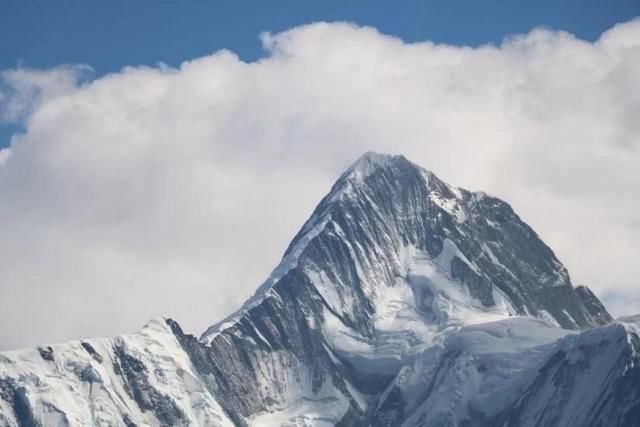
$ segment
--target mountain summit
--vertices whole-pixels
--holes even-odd
[[[389,426],[496,425],[630,425],[640,412],[639,330],[635,319],[614,323],[597,297],[586,287],[574,288],[566,269],[532,229],[503,200],[451,186],[403,157],[366,153],[341,176],[288,247],[280,264],[241,309],[209,328],[199,339],[184,333],[174,320],[157,319],[135,334],[109,339],[96,339],[1,354],[0,359],[0,422],[9,425],[297,425]]]
[[[282,261],[271,276],[247,303],[241,312],[263,300],[286,274],[297,268],[307,276],[319,274],[331,275],[329,282],[316,277],[312,286],[317,289],[335,312],[342,312],[342,318],[355,322],[358,310],[374,305],[377,297],[387,287],[393,287],[398,277],[407,277],[409,267],[426,263],[436,265],[435,276],[441,273],[459,283],[470,298],[460,302],[448,293],[449,302],[458,303],[460,310],[470,309],[480,315],[488,313],[495,315],[526,315],[544,318],[559,326],[574,329],[596,326],[611,319],[602,306],[586,305],[582,298],[596,297],[589,291],[579,293],[573,288],[566,270],[551,251],[505,202],[482,193],[475,193],[449,186],[434,175],[400,156],[366,153],[342,175],[289,246]],[[465,321],[448,307],[441,310],[436,302],[431,309],[441,322]],[[333,301],[329,293],[340,295],[340,302]],[[205,333],[204,338],[216,332],[217,326]]]

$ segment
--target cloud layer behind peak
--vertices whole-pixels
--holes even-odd
[[[423,43],[408,44],[372,29],[343,23],[319,23],[261,36],[267,56],[248,64],[227,50],[184,63],[179,67],[128,67],[117,73],[92,78],[87,66],[63,66],[48,70],[11,69],[2,73],[1,118],[22,124],[26,132],[13,136],[9,150],[0,151],[0,256],[0,310],[3,314],[0,349],[95,335],[109,335],[135,329],[152,316],[172,316],[196,333],[236,308],[277,265],[284,248],[341,171],[364,151],[401,153],[455,185],[489,192],[508,200],[554,250],[571,271],[575,283],[585,283],[611,302],[614,315],[640,310],[640,268],[636,258],[640,251],[640,120],[640,20],[614,26],[593,44],[564,33],[541,29],[507,39],[500,45],[469,48]]]

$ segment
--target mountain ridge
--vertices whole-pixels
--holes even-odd
[[[498,420],[507,423],[535,409],[534,404],[501,398],[475,399],[488,381],[515,396],[528,390],[534,396],[537,370],[555,356],[560,361],[572,337],[588,334],[579,330],[601,326],[613,320],[597,297],[586,287],[573,288],[568,273],[550,249],[507,203],[486,194],[453,187],[403,157],[366,153],[342,174],[289,245],[279,266],[239,310],[212,326],[199,338],[184,333],[174,320],[154,321],[135,337],[83,341],[56,346],[37,352],[11,353],[0,357],[0,412],[9,425],[29,425],[19,421],[45,419],[52,406],[68,417],[57,425],[87,425],[102,419],[107,425],[182,424],[195,425],[417,425],[481,425]],[[602,345],[626,356],[618,361],[603,360],[603,370],[610,369],[616,382],[622,374],[617,362],[633,371],[636,355],[616,339],[608,340],[618,330],[603,326]],[[65,378],[81,403],[76,411],[57,401],[45,385],[51,376]],[[442,382],[455,385],[456,397],[444,405],[436,398]],[[466,393],[464,384],[454,379],[456,371],[471,378],[479,389]],[[637,338],[636,322],[630,319],[623,328],[629,344]],[[512,356],[485,350],[489,342],[507,349]],[[512,383],[513,372],[525,373],[530,383]],[[165,342],[164,353],[148,343]],[[610,416],[625,417],[614,407],[608,409]],[[514,370],[507,372],[495,361],[500,359]],[[490,408],[493,401],[501,401],[503,406]],[[588,361],[598,360],[595,352]],[[162,385],[173,384],[174,391]]]
[[[305,249],[309,241],[315,238],[327,224],[331,209],[339,202],[341,197],[349,197],[357,191],[359,187],[365,185],[364,180],[378,169],[395,168],[410,169],[420,174],[426,186],[432,185],[435,189],[428,194],[436,194],[442,197],[433,197],[434,202],[444,211],[452,215],[455,221],[461,221],[464,214],[455,204],[455,200],[461,198],[462,194],[481,199],[495,200],[504,203],[498,199],[481,192],[472,193],[466,190],[449,186],[432,173],[419,167],[401,155],[394,156],[368,152],[363,155],[350,166],[338,179],[328,194],[324,197],[300,231],[293,239],[286,251],[280,264],[258,290],[243,306],[239,311],[240,313],[249,306],[256,303],[263,293],[286,272],[297,265],[299,253]],[[568,277],[566,270],[555,257],[549,248],[540,241],[551,254],[554,262],[562,268],[562,274]],[[611,320],[603,306],[600,303],[598,307],[606,320]],[[595,297],[591,291],[581,292],[584,297]],[[218,323],[223,323],[235,315],[235,314]],[[533,234],[539,239],[533,230],[528,229]],[[574,326],[565,322],[564,326]],[[215,324],[210,330],[215,330]],[[207,335],[206,331],[203,336]]]

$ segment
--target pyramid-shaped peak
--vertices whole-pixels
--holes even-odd
[[[355,161],[342,175],[333,187],[332,191],[328,200],[334,200],[336,195],[345,191],[349,192],[352,188],[367,184],[369,177],[380,171],[384,171],[390,174],[391,176],[402,177],[402,181],[405,186],[418,183],[425,185],[432,191],[443,194],[448,197],[452,194],[452,188],[430,171],[410,161],[403,155],[384,154],[373,152],[366,152]],[[393,192],[388,194],[392,196]]]
[[[416,170],[423,170],[422,168],[406,159],[403,155],[398,155],[384,154],[372,152],[366,152],[361,156],[347,169],[343,175],[343,178],[348,178],[355,179],[358,181],[365,179],[379,169],[397,169],[408,168]]]
[[[373,167],[382,167],[395,165],[404,163],[407,164],[412,164],[402,155],[395,155],[372,152],[366,152],[355,161],[349,170],[366,171]]]
[[[354,165],[370,163],[382,164],[391,162],[401,160],[407,161],[403,155],[396,155],[392,154],[380,153],[369,151],[361,155],[354,163]]]

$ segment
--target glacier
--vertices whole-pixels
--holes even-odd
[[[487,194],[454,187],[401,156],[366,153],[341,175],[288,247],[280,264],[242,307],[206,330],[199,338],[184,332],[174,319],[154,319],[136,333],[112,338],[100,338],[0,353],[0,426],[90,426],[196,425],[215,426],[633,426],[640,420],[639,317],[613,320],[597,297],[585,286],[574,287],[566,269],[552,251],[506,202]]]

